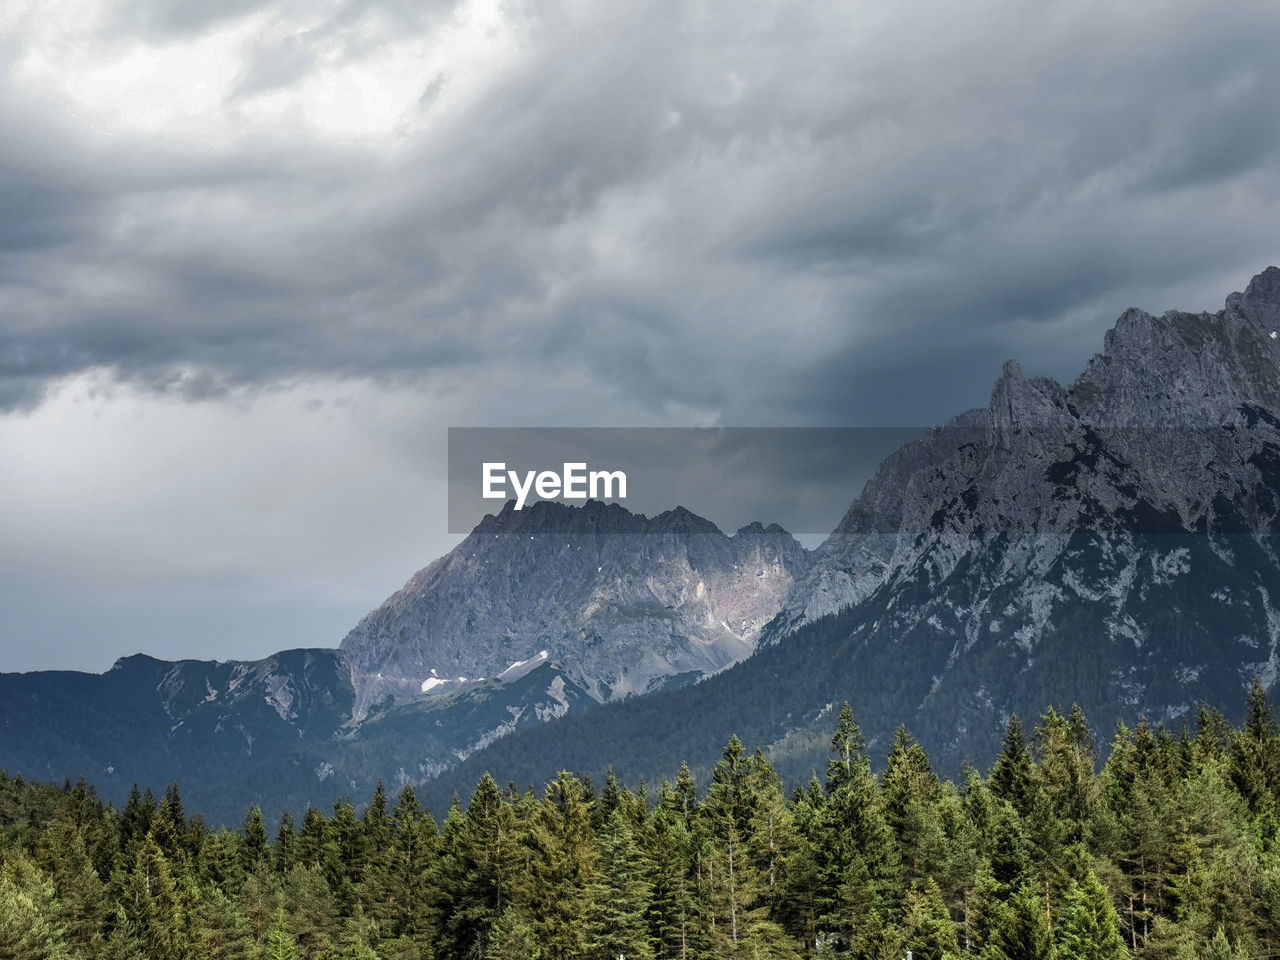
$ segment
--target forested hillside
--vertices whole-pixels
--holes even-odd
[[[0,958],[288,960],[567,960],[571,958],[791,958],[818,956],[944,958],[1245,958],[1280,954],[1280,730],[1262,687],[1255,682],[1239,729],[1207,706],[1176,732],[1146,723],[1118,730],[1099,769],[1099,748],[1082,712],[1048,710],[1030,730],[1011,718],[998,759],[985,775],[969,769],[958,783],[938,778],[925,751],[900,727],[882,770],[874,770],[849,707],[835,720],[827,769],[788,797],[766,757],[731,737],[707,784],[696,784],[687,767],[657,785],[625,787],[610,775],[597,785],[564,771],[539,791],[500,786],[485,775],[466,804],[454,803],[438,824],[407,787],[392,799],[381,788],[359,810],[348,798],[269,827],[252,808],[241,829],[212,831],[184,809],[177,785],[156,796],[135,790],[121,811],[102,803],[86,782],[57,788],[0,775]]]

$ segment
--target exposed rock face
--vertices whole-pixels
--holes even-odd
[[[545,651],[599,701],[641,692],[667,677],[713,673],[747,656],[809,558],[805,549],[780,527],[751,524],[731,536],[681,507],[648,519],[617,506],[592,501],[579,509],[554,502],[539,502],[519,512],[509,503],[498,515],[486,517],[453,552],[422,570],[343,639],[342,647],[358,691],[357,719],[381,698],[437,689],[441,678],[490,678]]]
[[[886,459],[793,589],[761,642],[787,646],[788,636],[842,609],[842,654],[871,674],[906,659],[928,680],[901,702],[874,707],[945,739],[935,747],[960,753],[983,746],[1007,714],[1075,698],[1088,703],[1103,723],[1144,713],[1163,720],[1187,713],[1202,699],[1231,705],[1255,672],[1270,686],[1280,673],[1280,332],[1280,270],[1269,268],[1216,314],[1126,312],[1105,338],[1105,348],[1070,387],[1024,376],[1015,362],[1006,363],[987,408],[968,412]]]
[[[1125,312],[1106,336],[1104,349],[1068,389],[1048,378],[1026,378],[1015,361],[1007,362],[986,409],[968,411],[894,454],[881,465],[789,595],[768,636],[772,641],[826,614],[861,602],[902,572],[935,554],[941,575],[958,559],[957,550],[988,548],[996,538],[1053,541],[1061,552],[1073,531],[1125,528],[1131,535],[1194,530],[1259,537],[1273,531],[1276,512],[1276,430],[1280,396],[1280,269],[1269,267],[1215,314],[1167,313],[1157,318],[1134,308]],[[1052,562],[1043,543],[1034,550],[1041,566]],[[1000,575],[1021,576],[1033,571],[1016,564]],[[1134,511],[1155,511],[1144,522]],[[941,510],[946,519],[941,530],[935,520]]]

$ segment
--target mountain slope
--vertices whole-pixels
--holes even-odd
[[[0,675],[0,765],[30,777],[56,780],[86,776],[99,785],[105,798],[120,800],[134,781],[160,788],[178,780],[201,811],[214,818],[231,817],[248,802],[269,800],[272,810],[300,795],[298,788],[312,778],[314,744],[331,741],[350,714],[354,698],[347,671],[333,650],[290,650],[254,663],[189,661],[165,662],[141,655],[123,658],[102,675],[60,671]]]
[[[543,502],[521,513],[509,507],[484,521],[453,551],[427,568],[352,631],[341,650],[289,650],[257,662],[164,662],[140,655],[122,659],[104,675],[63,672],[0,675],[0,766],[46,780],[86,776],[100,784],[106,797],[121,800],[134,781],[160,786],[178,779],[192,805],[218,822],[236,818],[254,801],[270,814],[347,794],[366,795],[379,778],[395,785],[429,780],[502,737],[630,693],[688,683],[745,657],[807,560],[807,552],[781,528],[752,524],[731,537],[679,507],[651,519],[596,502],[579,509]]]
[[[749,655],[763,626],[778,612],[783,597],[808,564],[807,551],[780,527],[751,524],[731,536],[681,507],[650,518],[592,500],[579,509],[544,500],[518,512],[510,501],[498,515],[485,518],[457,548],[424,569],[351,631],[341,645],[358,693],[358,717],[385,696],[412,694],[435,687],[441,678],[490,677],[545,650],[598,702],[640,692],[675,675],[696,676],[715,672]]]
[[[873,743],[885,744],[896,723],[907,722],[940,761],[954,767],[967,755],[985,763],[1009,714],[1079,701],[1102,732],[1143,715],[1176,722],[1202,701],[1236,703],[1255,672],[1270,687],[1280,664],[1280,334],[1280,271],[1270,267],[1216,314],[1126,312],[1106,338],[1105,348],[1070,387],[1023,376],[1016,363],[1007,364],[985,409],[969,411],[886,459],[791,591],[751,659],[695,686],[594,714],[590,734],[572,719],[492,747],[455,772],[459,782],[488,767],[524,782],[547,774],[526,759],[553,754],[559,763],[599,770],[607,757],[622,774],[651,776],[683,758],[707,765],[727,730],[766,746],[784,771],[801,776],[820,761],[832,709],[848,698]]]

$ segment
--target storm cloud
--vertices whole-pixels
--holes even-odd
[[[190,561],[175,566],[211,607],[231,596],[299,605],[299,589],[272,579],[281,564],[362,585],[333,609],[327,636],[310,614],[292,634],[284,605],[236,652],[338,642],[345,626],[446,545],[442,497],[431,527],[392,521],[416,482],[424,502],[442,495],[444,432],[449,425],[865,425],[933,423],[984,400],[1004,358],[1016,356],[1030,373],[1072,377],[1124,307],[1211,309],[1279,255],[1279,21],[1266,1],[1217,6],[1191,2],[708,4],[389,2],[65,0],[8,4],[0,20],[0,314],[0,489],[12,595],[40,568],[85,586],[83,604],[109,592],[89,571],[109,550],[121,503],[88,497],[80,543],[59,552],[48,544],[83,456],[70,448],[77,417],[98,417],[116,442],[103,454],[126,473],[145,469],[124,454],[137,423],[109,412],[129,407],[181,431],[241,431],[223,455],[252,474],[265,449],[329,416],[314,462],[342,461],[358,436],[364,462],[325,467],[335,489],[370,502],[355,520],[319,489],[290,497],[298,477],[259,469],[251,521],[279,531],[269,565],[228,560],[217,577]],[[205,553],[251,523],[206,476],[213,520],[167,515]],[[173,567],[173,546],[147,541],[129,556],[138,569]],[[67,433],[61,458],[32,454],[32,424]],[[6,627],[10,638],[75,634],[24,615]],[[124,616],[107,646],[140,630]],[[297,535],[327,515],[329,535]],[[168,631],[138,640],[165,653]],[[193,477],[162,468],[175,486]]]

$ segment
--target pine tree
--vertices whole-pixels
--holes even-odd
[[[673,797],[675,805],[687,828],[692,826],[693,818],[698,805],[697,787],[687,763],[682,763],[674,788]]]
[[[267,937],[262,960],[299,960],[296,944],[290,931],[284,909],[279,909]]]
[[[943,840],[941,828],[934,805],[940,795],[940,783],[925,752],[903,726],[898,727],[887,760],[881,788],[885,819],[892,831],[896,843],[903,879],[909,881],[926,878],[941,860]]]
[[[1007,724],[1000,751],[987,779],[987,785],[994,795],[1009,802],[1020,815],[1026,816],[1031,797],[1033,765],[1022,724],[1017,714],[1012,714]]]
[[[345,798],[334,803],[333,815],[326,824],[328,838],[332,846],[330,855],[326,860],[323,871],[333,896],[337,910],[345,915],[354,908],[356,886],[366,870],[368,849],[365,842],[361,825],[351,801]]]
[[[425,916],[430,897],[428,869],[433,859],[437,838],[436,823],[420,805],[411,786],[407,785],[400,792],[393,813],[394,832],[393,857],[389,865],[389,884],[384,895],[389,906],[386,935],[396,937],[404,936],[425,943],[428,939],[430,928]]]
[[[74,953],[89,956],[99,953],[103,944],[101,930],[108,913],[106,888],[93,865],[84,841],[84,827],[77,827],[72,819],[59,816],[49,827],[40,842],[40,861],[52,880],[56,896],[58,921],[65,931],[66,943]]]
[[[1201,702],[1197,709],[1193,747],[1193,755],[1196,763],[1201,763],[1205,760],[1221,758],[1228,752],[1231,740],[1231,731],[1225,716],[1219,711]]]
[[[838,933],[848,944],[858,941],[869,918],[886,909],[888,892],[896,881],[898,857],[896,840],[885,817],[883,802],[866,751],[864,739],[846,703],[841,712],[832,745],[819,837],[813,839],[820,878],[819,907],[824,928]]]
[[[653,954],[660,960],[689,960],[694,956],[701,956],[707,941],[707,926],[703,901],[697,895],[695,857],[698,841],[688,828],[677,804],[664,802],[661,797],[654,819],[651,852],[653,863],[651,898],[648,918]]]
[[[556,779],[548,783],[542,803],[530,823],[527,841],[530,853],[527,889],[523,892],[522,901],[527,904],[534,931],[549,960],[575,960],[586,955],[588,925],[592,914],[591,886],[596,880],[596,853],[591,827],[593,802],[587,787],[580,779],[562,770]]]
[[[1244,956],[1232,946],[1221,927],[1219,927],[1201,955],[1202,960],[1247,960]]]
[[[1053,709],[1046,711],[1036,731],[1037,748],[1042,760],[1035,772],[1037,786],[1047,802],[1049,812],[1058,828],[1057,840],[1061,845],[1083,842],[1087,830],[1096,815],[1100,800],[1094,776],[1096,757],[1092,747],[1092,739],[1082,713],[1077,704],[1069,718],[1064,718]]]
[[[388,809],[388,802],[380,780],[360,823],[362,838],[364,868],[353,879],[357,885],[356,904],[381,927],[389,931],[397,926],[402,905],[399,899],[401,893],[395,827],[395,823]]]
[[[1280,787],[1280,735],[1274,711],[1259,677],[1254,675],[1247,700],[1244,725],[1231,740],[1231,779],[1254,813],[1268,815],[1273,819],[1280,819],[1276,806],[1276,795]]]
[[[964,917],[967,897],[983,859],[979,850],[980,840],[974,827],[967,818],[964,800],[954,783],[946,781],[935,806],[943,837],[942,855],[930,879],[937,883],[942,900],[951,917],[959,919]]]
[[[489,935],[488,948],[485,955],[488,960],[541,960],[545,955],[528,916],[520,908],[508,907],[496,920]]]
[[[622,957],[628,960],[647,960],[652,956],[646,920],[652,889],[649,877],[649,865],[633,834],[627,817],[617,803],[598,835],[596,879],[589,888],[593,903],[589,949],[592,955],[608,960]]]
[[[822,785],[812,772],[809,783],[803,788],[797,787],[790,808],[793,829],[787,863],[786,887],[775,915],[785,929],[792,931],[805,943],[816,943],[826,931],[820,920],[829,908],[825,902],[823,883],[823,848],[828,845],[828,838],[823,832],[825,812],[827,804]]]
[[[34,863],[16,850],[5,851],[0,847],[0,935],[0,957],[16,960],[69,960],[70,956],[64,938],[64,932],[58,920],[53,883]]]
[[[761,878],[762,889],[761,894],[771,920],[779,920],[782,913],[782,901],[787,888],[788,871],[792,854],[799,844],[791,812],[786,803],[781,780],[761,750],[757,749],[750,761],[748,771],[748,787],[751,806],[747,849]]]
[[[330,857],[330,844],[325,815],[317,808],[309,806],[304,814],[303,823],[299,836],[296,851],[297,860],[317,868],[324,868]],[[333,856],[337,857],[337,852],[333,849]]]
[[[491,928],[511,901],[519,870],[527,873],[527,853],[521,850],[523,835],[511,804],[504,800],[492,778],[486,774],[478,785],[465,814],[455,805],[448,811],[439,840],[439,851],[430,868],[431,926],[438,934],[440,956],[457,959],[485,953]]]
[[[223,829],[209,835],[202,844],[198,858],[192,869],[202,883],[216,886],[229,893],[238,890],[244,885],[246,878],[243,868],[242,855],[243,838],[238,831]]]
[[[256,943],[263,943],[276,912],[281,907],[283,899],[279,884],[281,879],[263,863],[255,873],[245,878],[236,900],[240,910],[249,923],[252,935]]]
[[[361,905],[357,903],[353,913],[347,920],[337,938],[335,948],[324,954],[324,960],[380,960],[374,947],[381,939],[376,921],[365,914]]]
[[[275,871],[282,875],[289,873],[296,861],[297,855],[297,833],[294,818],[291,812],[287,808],[282,814],[278,824],[275,841],[272,847]]]
[[[198,897],[190,877],[179,868],[175,874],[157,843],[148,835],[141,843],[134,869],[128,881],[127,900],[123,903],[133,935],[146,954],[180,960],[197,957],[199,950],[199,939],[195,915],[198,905]]]
[[[332,946],[337,929],[338,909],[329,884],[321,871],[309,866],[296,866],[285,879],[284,889],[285,909],[289,919],[289,926],[301,960],[312,960],[322,956]]]
[[[149,834],[170,864],[186,861],[194,851],[190,848],[184,804],[181,799],[179,788],[176,783],[171,783],[167,787],[151,821]]]
[[[362,854],[366,860],[375,858],[379,852],[388,849],[391,845],[394,826],[388,807],[388,801],[381,779],[376,784],[375,792],[369,803],[361,820],[361,838]]]
[[[980,859],[971,885],[964,898],[962,917],[957,931],[959,943],[966,955],[987,955],[987,948],[990,944],[992,953],[999,951],[1000,930],[1004,908],[1003,891],[1000,883],[992,875],[989,864],[985,859]]]
[[[845,700],[838,718],[837,727],[831,742],[831,755],[828,760],[827,768],[826,791],[828,795],[835,794],[843,788],[853,785],[861,773],[870,773],[870,763],[863,734],[860,728],[855,722],[850,705]]]
[[[1107,892],[1091,869],[1081,884],[1073,883],[1067,892],[1064,915],[1056,933],[1058,955],[1064,960],[1122,960],[1128,955],[1118,928],[1118,916]]]
[[[752,920],[761,920],[765,911],[758,910],[759,878],[753,869],[746,850],[747,845],[749,806],[746,794],[749,782],[747,760],[741,741],[734,735],[713,771],[713,781],[707,797],[699,811],[701,823],[709,841],[707,855],[702,858],[712,915],[713,944],[722,955],[731,955],[745,936]]]
[[[728,956],[740,953],[756,924],[773,922],[771,911],[782,913],[780,899],[785,888],[786,847],[793,832],[778,778],[761,751],[748,758],[737,736],[732,737],[712,774],[712,785],[699,811],[699,823],[708,840],[708,848],[701,859],[711,911],[713,948]]]
[[[800,944],[785,931],[781,925],[767,920],[752,925],[733,956],[741,960],[801,960],[803,954]]]
[[[154,797],[149,787],[144,793],[139,789],[139,785],[135,782],[129,791],[124,808],[121,813],[119,826],[121,851],[132,852],[150,831],[151,820],[154,815],[156,806]]]
[[[1025,835],[1022,822],[1013,808],[1007,801],[999,800],[994,803],[992,814],[984,844],[984,852],[990,863],[993,876],[1001,885],[1003,892],[1011,891],[1031,879],[1032,867],[1031,849]]]
[[[1254,674],[1251,680],[1250,690],[1247,697],[1243,733],[1259,741],[1271,740],[1280,735],[1280,726],[1277,722],[1274,710],[1269,702],[1267,691],[1258,675]]]
[[[134,935],[124,909],[118,905],[109,923],[104,952],[102,954],[103,960],[150,960],[142,953],[142,947]]]
[[[246,874],[254,873],[266,855],[268,845],[266,831],[260,808],[255,803],[246,814],[243,822],[242,867]]]
[[[911,951],[911,955],[919,960],[942,960],[959,955],[960,950],[954,925],[943,901],[941,891],[935,882],[930,880],[913,891],[909,897],[903,928],[903,946]]]
[[[611,815],[623,803],[623,791],[611,764],[606,767],[604,784],[599,800],[595,807],[596,822],[594,826],[599,829],[606,823]]]
[[[1048,914],[1042,893],[1029,884],[1018,889],[1004,903],[996,901],[993,921],[986,936],[983,954],[984,960],[1042,960],[1053,955],[1053,944],[1049,928]]]
[[[216,887],[205,892],[202,898],[199,911],[200,960],[257,960],[257,951],[252,929],[248,920],[232,900]]]

